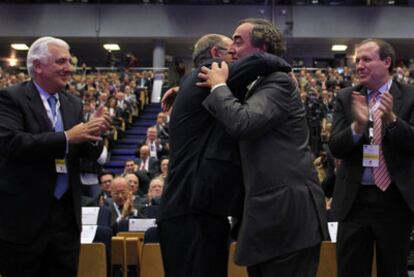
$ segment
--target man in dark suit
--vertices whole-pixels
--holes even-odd
[[[175,101],[170,121],[170,166],[167,181],[162,198],[158,219],[158,224],[165,271],[167,276],[227,276],[227,270],[229,231],[229,224],[227,216],[237,214],[242,207],[238,199],[242,198],[242,189],[237,142],[226,135],[221,125],[216,123],[213,117],[202,107],[201,103],[209,94],[208,90],[196,86],[198,70],[185,77],[180,87],[180,91]],[[267,73],[280,68],[286,69],[286,63],[279,61],[281,60],[274,56],[258,55],[234,64],[230,71],[229,84],[240,91],[256,78],[258,73],[262,72]],[[213,57],[229,61],[227,50],[232,41],[228,38],[220,35],[206,35],[196,43],[193,58],[194,63],[197,67],[210,64]],[[233,194],[238,196],[232,200]]]
[[[414,205],[414,143],[414,87],[391,80],[391,75],[395,59],[395,53],[391,45],[380,39],[366,39],[356,47],[356,71],[360,82],[357,86],[344,89],[337,94],[332,132],[329,145],[334,156],[342,161],[336,180],[333,198],[333,208],[339,218],[339,227],[337,240],[338,276],[370,276],[375,240],[377,276],[407,276],[407,258],[409,243],[409,235],[412,229]]]
[[[103,146],[94,142],[101,140],[100,134],[110,128],[110,118],[101,108],[87,123],[81,123],[83,118],[81,100],[63,91],[72,71],[71,58],[68,44],[62,40],[50,37],[44,37],[35,41],[28,51],[27,64],[32,80],[0,91],[0,275],[34,275],[75,276],[77,272],[80,244],[81,218],[80,200],[81,196],[80,187],[79,162],[81,158],[98,159]]]
[[[155,158],[151,156],[150,155],[150,150],[149,146],[144,144],[140,147],[139,152],[139,157],[135,162],[139,171],[143,173],[148,175],[149,179],[154,177],[160,173],[160,161]]]
[[[212,89],[211,93],[205,100],[203,104],[215,118],[225,126],[227,132],[234,138],[240,140],[240,154],[246,195],[235,260],[238,264],[248,266],[249,276],[315,276],[319,259],[320,243],[326,232],[326,216],[323,192],[320,188],[312,162],[312,156],[308,148],[309,133],[307,127],[305,110],[300,100],[296,83],[284,72],[277,71],[257,79],[248,91],[244,100],[240,101],[232,94],[232,90],[226,85],[228,70],[226,63],[222,62],[220,69],[217,63],[213,63],[211,70],[203,66],[201,76]],[[246,19],[240,23],[233,36],[233,42],[229,50],[234,59],[242,60],[253,53],[267,52],[277,55],[283,54],[283,43],[280,32],[270,22],[260,19]]]

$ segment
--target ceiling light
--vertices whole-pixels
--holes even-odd
[[[347,45],[339,44],[335,44],[334,46],[333,44],[331,50],[334,51],[345,51],[347,49]]]
[[[29,48],[26,44],[22,43],[15,43],[11,44],[11,47],[16,50],[25,50],[25,51],[29,49]]]
[[[103,47],[108,51],[119,51],[120,49],[119,45],[117,44],[104,44]]]

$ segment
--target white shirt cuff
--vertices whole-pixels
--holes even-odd
[[[222,86],[226,86],[226,83],[221,83],[219,84],[218,84],[212,87],[210,91],[211,93],[217,88]]]

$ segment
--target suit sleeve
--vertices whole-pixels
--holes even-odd
[[[329,142],[329,148],[332,153],[336,158],[340,159],[344,159],[351,155],[356,148],[360,148],[365,138],[361,138],[356,144],[354,140],[351,127],[352,122],[348,121],[345,113],[346,109],[346,103],[351,104],[345,99],[347,95],[348,96],[346,92],[339,92],[335,104],[333,124]],[[339,95],[342,93],[344,95]]]
[[[10,96],[8,91],[0,91],[0,151],[4,157],[15,160],[28,161],[35,161],[39,159],[53,159],[57,157],[64,157],[65,154],[66,140],[65,136],[63,132],[44,132],[35,134],[26,132],[24,127],[28,118],[25,118],[22,107]]]
[[[398,117],[396,124],[391,128],[386,128],[385,136],[384,137],[385,143],[389,143],[393,148],[397,149],[401,152],[405,153],[409,153],[414,156],[414,142],[413,144],[414,138],[414,97],[409,101],[405,101],[406,104],[410,103],[411,105],[410,107],[406,108],[407,114],[401,115],[405,118]],[[414,93],[412,90],[406,93],[411,93],[410,94]]]
[[[289,114],[292,90],[296,88],[286,74],[278,73],[269,76],[262,81],[252,96],[243,104],[235,97],[227,86],[223,86],[218,88],[207,97],[203,103],[204,107],[219,121],[225,126],[227,132],[233,137],[240,140],[257,138],[274,128],[286,119]]]

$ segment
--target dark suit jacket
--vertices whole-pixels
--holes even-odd
[[[200,103],[210,94],[209,89],[197,87],[199,68],[187,76],[180,85],[180,91],[174,103],[174,108],[170,120],[170,155],[169,172],[160,207],[158,219],[163,220],[198,211],[221,215],[238,214],[242,208],[239,200],[242,196],[243,190],[238,154],[237,142],[226,135],[224,130],[214,119]],[[237,91],[245,91],[247,85],[255,79],[259,74],[266,74],[280,68],[290,69],[289,65],[277,57],[267,54],[261,53],[230,65],[230,77],[227,83]],[[210,65],[210,61],[204,65]]]
[[[356,86],[343,89],[337,95],[333,125],[329,146],[332,153],[335,157],[342,160],[341,166],[338,171],[334,192],[333,201],[333,208],[340,220],[344,219],[349,212],[356,198],[361,182],[363,172],[362,161],[362,150],[363,144],[369,144],[368,128],[358,143],[354,144],[351,127],[353,121],[352,110],[352,91],[359,91],[366,95],[368,91],[362,86]],[[395,126],[391,129],[384,126],[382,143],[383,151],[389,173],[392,180],[396,185],[411,211],[414,212],[414,142],[414,87],[393,81],[390,90],[394,100],[394,105],[393,110],[398,118]]]
[[[25,82],[0,91],[0,239],[20,243],[26,243],[32,241],[47,226],[46,222],[50,213],[50,207],[53,199],[57,175],[54,160],[65,156],[66,148],[66,140],[63,132],[54,132],[38,92],[32,82]],[[79,164],[81,158],[97,159],[102,149],[90,143],[70,145],[67,157],[69,180],[69,192],[72,196],[74,211],[79,232],[81,228],[80,187]],[[59,92],[62,116],[65,130],[69,129],[83,120],[81,100],[72,95]]]
[[[318,183],[308,146],[309,133],[307,127],[305,110],[300,100],[296,86],[287,74],[283,72],[275,72],[258,80],[248,93],[244,104],[237,100],[227,86],[217,88],[204,102],[204,105],[217,120],[224,124],[228,133],[234,138],[240,140],[240,152],[246,196],[235,261],[239,264],[248,266],[260,263],[294,251],[317,245],[322,239],[321,229],[326,236],[326,215],[323,191]]]
[[[147,173],[149,178],[153,178],[154,177],[158,174],[160,173],[160,169],[159,160],[158,160],[153,157],[149,157],[148,168],[148,169]],[[140,171],[142,160],[139,158],[135,160],[136,165],[137,163],[138,169]]]

